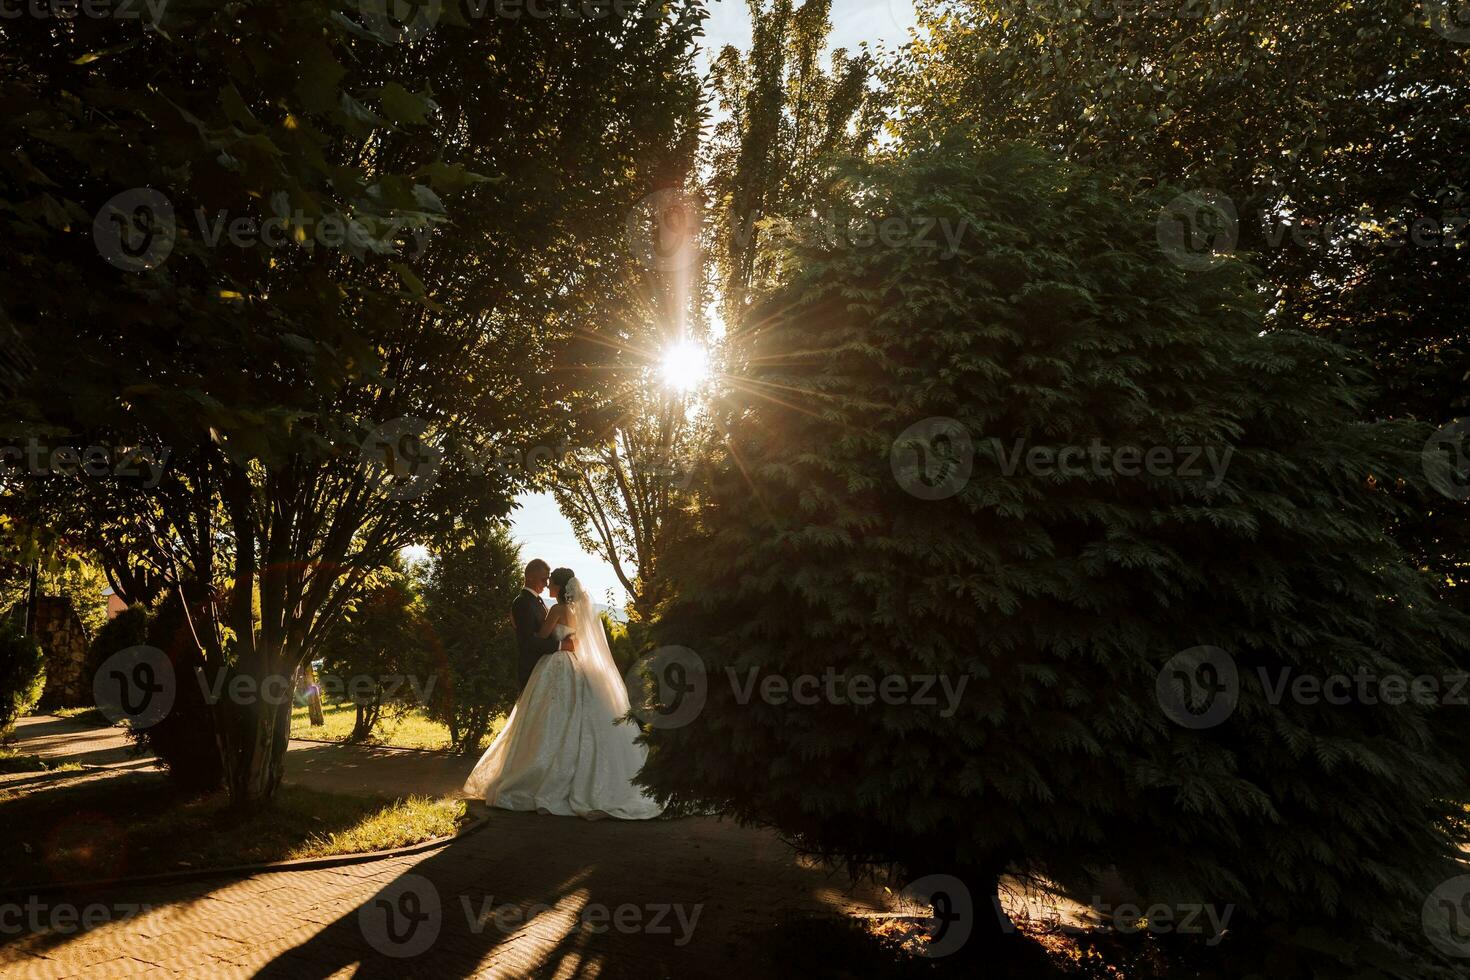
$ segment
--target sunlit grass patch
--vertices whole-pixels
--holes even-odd
[[[467,818],[467,806],[464,800],[411,797],[393,803],[347,827],[310,839],[291,852],[290,859],[322,857],[397,848],[453,834]]]
[[[448,727],[429,718],[420,707],[401,714],[388,714],[381,720],[372,737],[358,744],[402,748],[446,751],[451,747]],[[323,702],[324,726],[310,726],[308,707],[301,705],[293,707],[291,733],[292,738],[346,743],[354,728],[356,709],[351,703],[337,703]],[[496,719],[488,737],[493,738],[506,721],[504,714]]]
[[[0,747],[0,774],[9,774],[39,772],[65,772],[80,771],[83,767],[77,762],[50,763],[36,755],[24,754],[10,748]]]
[[[159,773],[128,771],[48,788],[8,791],[0,787],[0,870],[0,885],[41,884],[58,881],[80,881],[358,853],[415,844],[454,833],[468,819],[463,801],[350,796],[282,786],[270,804],[249,815],[233,811],[223,791],[197,797],[178,791]]]

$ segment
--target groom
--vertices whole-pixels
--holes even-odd
[[[547,562],[537,557],[526,566],[524,577],[524,587],[510,606],[515,627],[518,649],[518,676],[520,691],[524,690],[534,668],[541,657],[561,649],[570,651],[574,649],[574,640],[570,636],[559,643],[552,637],[539,638],[538,634],[548,611],[539,594],[545,590],[551,570]]]

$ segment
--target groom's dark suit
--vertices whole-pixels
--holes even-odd
[[[542,599],[528,589],[522,589],[512,604],[511,609],[518,644],[518,677],[520,689],[524,690],[532,672],[541,657],[556,651],[562,645],[553,637],[541,637],[537,635],[548,613]]]

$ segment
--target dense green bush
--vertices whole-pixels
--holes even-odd
[[[519,695],[516,642],[509,607],[522,585],[524,569],[519,550],[504,526],[492,526],[432,547],[432,561],[424,587],[425,615],[431,629],[432,656],[438,667],[438,683],[431,701],[431,716],[449,727],[454,750],[469,753],[477,751],[498,715],[510,710]]]
[[[713,466],[700,528],[660,566],[678,588],[658,629],[662,642],[692,647],[707,666],[706,704],[688,725],[654,729],[645,783],[677,812],[715,808],[780,829],[805,849],[859,868],[896,864],[906,875],[952,874],[969,882],[981,932],[997,930],[990,902],[997,874],[1032,873],[1074,889],[1085,902],[1111,867],[1149,904],[1233,906],[1233,929],[1272,936],[1261,951],[1294,950],[1270,976],[1330,975],[1348,961],[1412,975],[1419,969],[1384,952],[1394,943],[1428,952],[1418,916],[1433,887],[1453,875],[1466,785],[1464,707],[1274,702],[1257,674],[1446,677],[1465,648],[1464,623],[1438,603],[1383,530],[1397,506],[1383,487],[1421,476],[1419,426],[1360,423],[1357,375],[1342,351],[1302,333],[1263,333],[1254,278],[1234,262],[1173,264],[1160,246],[1158,215],[1173,191],[1146,192],[1012,146],[980,152],[958,142],[847,173],[844,186],[879,227],[963,229],[953,246],[935,229],[929,246],[856,234],[795,245],[790,285],[752,312],[730,344],[743,359],[739,404],[727,404],[729,457]],[[848,676],[939,677],[967,685],[950,715],[945,705],[742,697],[750,677],[824,675],[830,667]],[[1218,724],[1191,729],[1170,719],[1156,691],[1177,654],[1206,644],[1225,650],[1238,668],[1238,706]],[[1227,466],[1135,473],[1017,462],[1015,452],[1090,445],[1210,449]],[[934,417],[947,438],[912,427]],[[1212,704],[1201,685],[1187,707]]]
[[[216,730],[216,713],[209,703],[207,695],[213,680],[206,671],[204,659],[177,593],[172,593],[161,602],[147,624],[146,644],[162,650],[172,663],[176,683],[172,706],[162,720],[148,727],[127,732],[139,751],[151,751],[175,783],[188,790],[204,792],[218,789],[223,783],[223,770]],[[202,603],[196,601],[193,618],[196,623],[204,621]]]
[[[12,621],[4,619],[0,621],[0,739],[8,737],[13,730],[17,720],[32,710],[40,699],[45,684],[44,656],[35,638],[23,635]]]
[[[107,621],[97,630],[89,649],[88,677],[92,677],[106,659],[122,650],[147,643],[149,616],[147,608],[140,604],[134,604]]]

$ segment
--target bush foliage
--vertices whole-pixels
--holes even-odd
[[[10,736],[18,719],[31,711],[39,701],[45,684],[44,655],[35,637],[23,635],[12,621],[0,618],[0,740]]]
[[[1383,488],[1418,475],[1425,432],[1406,424],[1362,424],[1355,369],[1341,350],[1298,332],[1265,333],[1251,271],[1229,261],[1194,269],[1166,261],[1155,218],[1173,191],[1144,192],[1014,146],[978,150],[959,142],[849,171],[845,188],[875,221],[923,218],[963,229],[954,250],[853,239],[797,244],[794,280],[746,319],[743,404],[729,409],[728,455],[711,476],[701,527],[663,565],[679,588],[659,629],[661,642],[692,647],[707,666],[707,703],[689,725],[654,729],[644,781],[676,810],[720,809],[782,830],[804,848],[859,868],[894,864],[910,875],[953,873],[970,883],[981,919],[997,874],[1036,873],[1089,897],[1103,871],[1114,868],[1149,903],[1234,905],[1237,929],[1266,928],[1310,970],[1330,960],[1376,961],[1389,942],[1425,947],[1418,914],[1431,889],[1453,874],[1466,758],[1463,727],[1437,706],[1300,703],[1267,690],[1281,676],[1447,676],[1464,648],[1464,630],[1383,532],[1397,504]],[[832,667],[850,677],[938,677],[966,685],[952,715],[920,704],[741,697],[751,677],[824,675]],[[1191,729],[1170,719],[1156,694],[1160,675],[1179,653],[1205,644],[1225,651],[1238,669],[1238,706],[1219,724]],[[1212,449],[1225,468],[1131,475],[1016,463],[1015,451],[1090,445]],[[939,417],[950,441],[915,437],[913,424]]]

